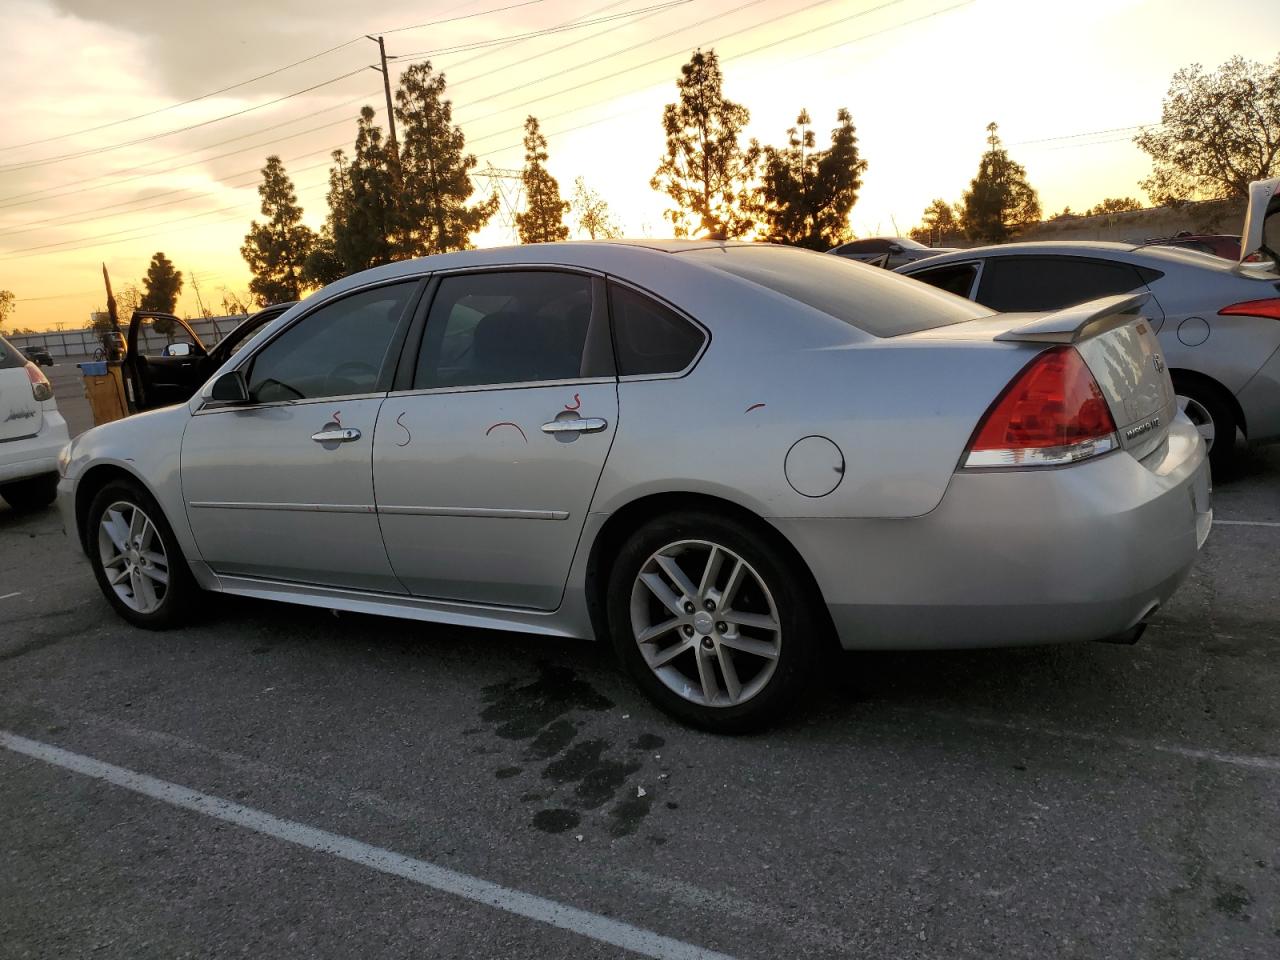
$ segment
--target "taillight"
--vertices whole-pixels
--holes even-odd
[[[24,368],[30,381],[33,394],[35,400],[41,402],[49,400],[54,396],[51,384],[35,363],[28,361]]]
[[[1115,449],[1119,444],[1115,423],[1099,385],[1077,350],[1069,345],[1048,349],[1028,364],[993,403],[976,430],[965,461],[965,467],[1023,467],[1071,463]]]
[[[1280,298],[1269,298],[1237,303],[1224,307],[1218,311],[1219,315],[1230,316],[1236,315],[1268,318],[1280,320]]]

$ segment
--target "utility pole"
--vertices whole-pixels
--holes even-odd
[[[384,38],[380,36],[374,37],[366,34],[368,39],[377,43],[379,48],[381,67],[372,67],[382,74],[384,87],[390,147],[397,169],[398,167],[398,147],[393,106],[387,62],[388,58],[385,49]]]

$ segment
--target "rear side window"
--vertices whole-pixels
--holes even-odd
[[[967,321],[986,314],[980,307],[890,271],[862,264],[844,257],[779,246],[759,244],[696,249],[679,254],[770,289],[877,337],[892,337]]]
[[[911,277],[954,295],[969,298],[978,269],[977,262],[944,266],[912,273]]]
[[[4,369],[25,366],[26,361],[24,356],[14,347],[0,336],[0,369]]]
[[[512,271],[446,276],[441,282],[430,308],[414,380],[414,389],[523,383],[581,379],[592,310],[592,282],[588,276],[550,271]]]
[[[1144,280],[1136,268],[1127,264],[1073,257],[1032,257],[1011,256],[989,258],[985,263],[977,300],[986,307],[1001,312],[1052,311],[1101,297],[1125,293],[1144,286]]]
[[[652,375],[681,372],[692,363],[705,341],[705,334],[701,329],[657,301],[625,286],[609,283],[609,298],[618,371],[619,376]]]

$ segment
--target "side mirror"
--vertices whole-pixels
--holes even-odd
[[[244,376],[240,371],[236,370],[224,374],[214,381],[210,395],[211,400],[218,403],[231,405],[248,403],[250,398]]]
[[[184,342],[175,342],[167,345],[163,352],[165,357],[187,357],[191,355],[192,351],[192,344]]]

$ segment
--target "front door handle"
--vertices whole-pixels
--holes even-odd
[[[319,443],[336,442],[350,442],[360,439],[361,435],[359,429],[347,427],[322,430],[312,435],[311,439]]]
[[[541,428],[543,432],[549,434],[574,433],[593,433],[605,430],[608,426],[607,419],[594,418],[581,418],[559,419],[543,424]]]

